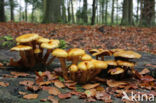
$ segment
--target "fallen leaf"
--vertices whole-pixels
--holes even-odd
[[[48,91],[53,87],[47,86],[42,86],[42,88],[41,86],[42,90],[44,90]]]
[[[26,95],[28,93],[20,91],[18,93],[21,95]]]
[[[57,80],[55,82],[54,80],[54,85],[59,88],[64,88],[65,86],[63,83]]]
[[[60,94],[57,96],[61,99],[66,99],[71,97],[72,96],[71,93],[63,93],[65,94]]]
[[[70,89],[75,90],[76,90],[76,84],[78,83],[74,82],[70,82],[68,83],[69,82],[65,83],[65,86]]]
[[[50,88],[52,89],[49,89],[48,93],[52,95],[56,95],[54,96],[61,94],[61,93],[57,88],[53,87]]]
[[[49,99],[40,99],[41,102],[45,102]]]
[[[39,86],[48,85],[49,85],[53,82],[49,81],[44,81],[46,82],[41,82],[40,81]]]
[[[29,86],[28,85],[27,90],[33,91],[31,92],[36,92],[40,90],[41,88],[38,86]]]
[[[48,96],[48,100],[52,102],[53,103],[59,103],[58,99],[56,99],[52,96]]]
[[[0,67],[3,67],[3,65],[0,61]]]
[[[19,84],[22,85],[27,86],[31,86],[35,83],[32,81],[24,80],[26,81],[20,81]]]
[[[87,89],[91,89],[96,87],[100,85],[99,83],[94,83],[96,84],[87,84],[82,86],[82,88]]]
[[[149,73],[151,71],[149,69],[145,68],[140,72],[138,73],[142,75]]]
[[[14,75],[14,77],[25,77],[30,75],[31,74],[20,72],[11,72],[12,75]]]
[[[23,98],[26,99],[34,99],[38,98],[38,94],[26,94],[28,95],[24,95]]]
[[[0,86],[6,87],[9,86],[9,83],[5,82],[0,82]]]
[[[100,86],[96,87],[96,90],[99,91],[104,91],[105,90],[104,87]]]
[[[107,85],[110,87],[118,87],[122,85],[123,86],[127,85],[127,83],[122,81],[109,80],[107,80]]]
[[[94,97],[96,94],[96,89],[91,89],[87,90],[84,92],[88,98],[90,97]]]
[[[108,103],[112,102],[111,96],[104,91],[97,91],[96,96],[95,96],[97,100],[101,100],[107,103],[110,102]]]
[[[142,77],[141,80],[145,82],[145,81],[148,82],[154,81],[154,78],[148,75],[146,75]]]

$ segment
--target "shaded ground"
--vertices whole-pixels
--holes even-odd
[[[32,100],[28,100],[22,99],[22,96],[18,94],[18,91],[22,91],[25,92],[24,86],[19,85],[19,82],[25,80],[30,80],[34,81],[35,77],[35,75],[33,71],[26,71],[31,74],[31,76],[18,78],[2,78],[3,74],[10,74],[10,72],[14,70],[17,71],[17,70],[9,68],[7,69],[0,69],[0,81],[4,81],[9,82],[10,85],[7,87],[0,87],[0,103],[40,103],[40,99],[46,98],[49,94],[48,93],[44,91],[40,91],[38,92],[39,96],[38,99]],[[151,74],[153,76],[156,78],[156,72],[155,70],[156,68],[144,66],[147,64],[149,64],[156,65],[156,55],[151,54],[143,52],[140,52],[143,57],[137,61],[137,65],[136,68],[139,72],[140,71],[145,68],[147,68],[151,70],[152,71]],[[7,60],[11,57],[18,58],[18,54],[13,52],[11,52],[7,50],[0,50],[0,61],[9,61]],[[60,103],[83,103],[86,102],[82,99],[80,99],[76,96],[72,96],[72,98],[63,100],[59,100]],[[51,70],[55,67],[59,66],[59,65],[56,60],[55,62],[51,68],[49,69]],[[113,103],[117,103],[121,102],[120,99],[116,98],[113,98]],[[66,88],[64,89],[60,89],[61,92],[67,92],[70,90]],[[97,103],[104,103],[101,101],[97,101]],[[46,102],[44,103],[48,103],[50,102]],[[106,58],[109,59],[111,58]]]

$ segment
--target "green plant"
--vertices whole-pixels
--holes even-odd
[[[13,46],[14,44],[15,46],[15,42],[12,36],[8,35],[4,36],[1,36],[0,39],[1,43],[2,42],[0,45],[2,47],[9,47],[9,48]]]
[[[67,47],[67,44],[65,40],[60,40],[59,48],[64,49],[68,48]]]

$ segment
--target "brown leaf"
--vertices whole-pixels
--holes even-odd
[[[39,86],[48,85],[49,85],[53,82],[49,81],[44,81],[46,82],[41,82],[40,81]]]
[[[57,80],[55,82],[54,80],[54,85],[59,88],[64,88],[65,86],[63,83]]]
[[[47,92],[52,95],[57,95],[61,94],[61,93],[57,88],[53,87],[51,87],[51,89]]]
[[[25,77],[30,75],[30,74],[22,72],[12,72],[10,73],[16,77]]]
[[[82,88],[87,89],[92,89],[100,85],[99,83],[94,83],[96,84],[87,84],[82,86]]]
[[[87,90],[84,92],[88,98],[90,97],[94,97],[96,94],[96,89],[91,89]]]
[[[40,99],[41,102],[45,102],[49,99]]]
[[[151,71],[149,69],[145,68],[140,72],[138,73],[142,75],[149,73]]]
[[[111,96],[104,91],[97,91],[96,96],[95,96],[97,100],[102,100],[107,103],[110,102],[108,103],[112,102]]]
[[[95,89],[98,91],[104,91],[105,90],[104,87],[100,86],[99,86]]]
[[[71,93],[67,93],[63,94],[59,94],[58,97],[61,99],[66,99],[71,97],[72,96]]]
[[[53,88],[49,86],[42,86],[42,88],[41,86],[42,90],[48,91]]]
[[[65,83],[65,86],[70,89],[75,90],[76,90],[76,84],[78,83],[74,82],[70,82],[68,83],[69,82]]]
[[[24,80],[26,81],[20,81],[19,84],[22,85],[27,86],[31,86],[35,83],[32,81]]]
[[[41,88],[38,86],[28,86],[27,89],[31,91],[36,92],[40,90]]]
[[[0,86],[6,87],[9,86],[9,83],[5,82],[0,82]]]
[[[58,99],[56,99],[52,96],[48,96],[48,100],[52,102],[53,103],[59,103]]]
[[[0,67],[3,67],[3,65],[0,61]]]
[[[109,80],[107,80],[107,85],[110,87],[117,87],[125,85],[127,85],[127,83],[122,81]]]
[[[26,94],[28,95],[24,95],[23,98],[26,99],[34,99],[38,98],[38,94]]]
[[[21,95],[26,95],[28,93],[20,91],[18,93]]]
[[[154,78],[148,75],[146,75],[142,77],[141,80],[145,82],[145,81],[148,82],[154,81]]]

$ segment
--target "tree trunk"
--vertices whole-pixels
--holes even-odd
[[[62,0],[62,19],[65,24],[67,22],[66,13],[66,8],[64,4],[65,4],[65,0]]]
[[[136,19],[137,24],[139,20],[139,1],[141,0],[137,0],[137,10],[136,13],[137,11]]]
[[[105,0],[102,0],[102,24],[104,24],[104,11],[105,5],[104,7],[105,3]]]
[[[72,23],[75,23],[74,12],[73,4],[73,0],[71,0],[71,4],[72,16]]]
[[[14,1],[13,0],[9,0],[10,10],[11,17],[10,15],[11,18],[9,19],[12,21],[14,21]]]
[[[95,24],[95,20],[96,10],[96,0],[93,0],[92,9],[92,16],[91,25],[94,25]]]
[[[61,21],[61,13],[60,8],[61,4],[61,0],[45,0],[44,3],[44,10],[45,8],[44,12],[44,16],[43,23],[52,23],[50,22],[54,23],[57,23]]]
[[[27,23],[27,8],[28,4],[27,0],[25,0],[25,20]]]
[[[31,18],[31,22],[34,22],[34,13],[35,9],[33,5],[32,9]]]
[[[0,22],[5,22],[5,15],[4,4],[4,0],[0,0]]]
[[[118,14],[119,10],[118,7],[119,9],[118,0],[116,0],[116,7],[117,5],[116,10],[116,22],[118,25]]]
[[[155,13],[155,1],[153,0],[141,0],[141,16],[140,25],[149,26],[150,26],[154,25]]]
[[[123,11],[122,14],[122,18],[121,25],[132,25],[133,23],[133,0],[124,0],[123,5],[123,9],[122,7]]]
[[[107,26],[107,22],[108,10],[108,0],[106,0],[105,13],[105,23]]]
[[[112,5],[111,18],[111,24],[115,23],[114,22],[114,0],[112,0]]]
[[[20,4],[19,7],[20,5],[19,10],[19,21],[21,21],[22,17],[22,8]],[[21,5],[21,1],[19,1],[20,3]]]
[[[68,0],[68,21],[70,24],[71,19],[70,6],[70,0]]]
[[[88,7],[87,6],[87,0],[83,0],[83,8],[82,15],[84,23],[86,23],[87,25],[88,21],[87,10]]]

